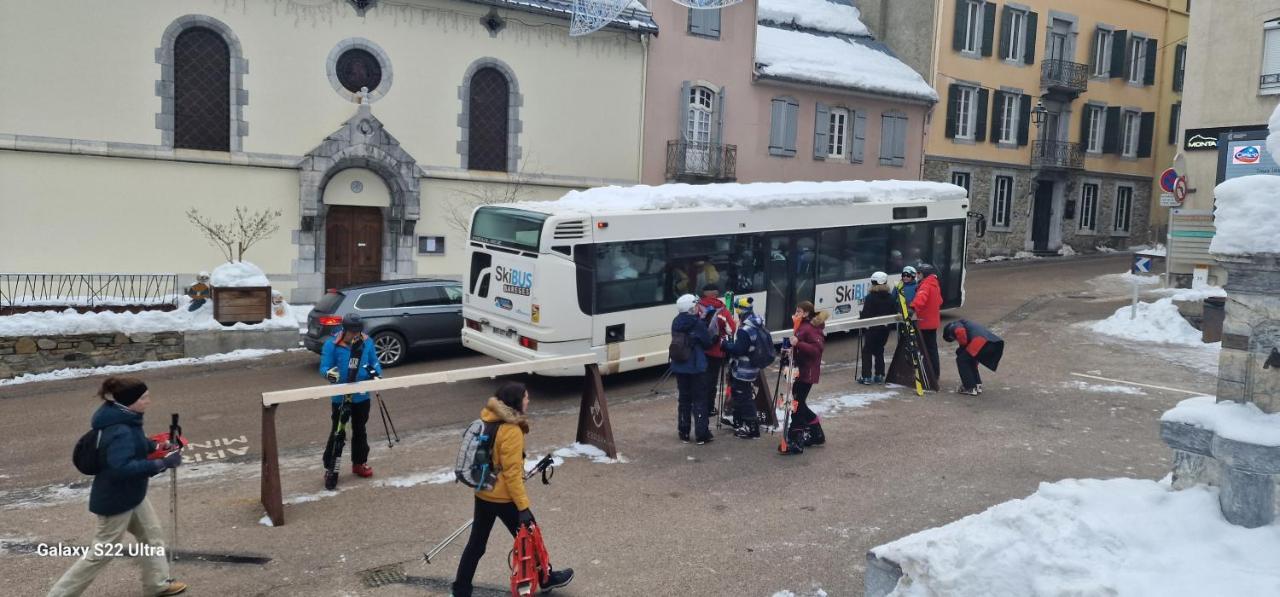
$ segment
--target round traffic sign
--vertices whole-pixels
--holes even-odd
[[[1179,204],[1184,203],[1187,191],[1186,180],[1184,176],[1178,176],[1174,184],[1172,191]]]
[[[1179,178],[1177,171],[1171,167],[1162,172],[1159,180],[1161,189],[1166,192],[1173,192],[1176,182]]]

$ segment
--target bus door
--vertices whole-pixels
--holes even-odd
[[[961,288],[963,273],[965,223],[946,222],[931,224],[931,243],[932,263],[937,270],[944,307],[959,306],[961,301]]]
[[[817,265],[816,234],[805,232],[767,235],[766,275],[766,313],[762,315],[769,330],[774,331],[792,328],[791,317],[800,301],[814,301]]]

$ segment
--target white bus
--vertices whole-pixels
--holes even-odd
[[[873,271],[886,271],[895,281],[904,266],[927,262],[937,267],[946,309],[962,305],[968,204],[965,189],[950,184],[910,181],[854,181],[609,187],[569,193],[559,200],[478,207],[474,212],[467,251],[470,267],[464,285],[462,342],[467,347],[508,362],[594,352],[602,363],[666,350],[676,297],[713,285],[736,296],[752,296],[755,309],[778,340],[791,333],[791,316],[798,302],[808,300],[831,313],[827,331],[841,331],[856,319]],[[609,364],[601,372],[610,373],[666,364],[665,358]],[[582,375],[579,368],[545,373],[552,375]]]

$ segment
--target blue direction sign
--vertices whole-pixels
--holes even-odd
[[[1135,254],[1131,270],[1133,274],[1151,273],[1152,265],[1152,258],[1148,256],[1139,254]]]

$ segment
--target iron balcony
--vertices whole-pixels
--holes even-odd
[[[682,140],[670,140],[667,144],[666,169],[665,176],[668,181],[696,183],[723,182],[731,182],[736,180],[736,145],[732,145]]]
[[[1082,144],[1069,142],[1055,141],[1045,141],[1037,140],[1032,143],[1032,156],[1031,160],[1032,166],[1048,169],[1084,169],[1084,149]]]
[[[1065,93],[1073,97],[1087,90],[1089,65],[1056,59],[1047,59],[1042,62],[1041,77],[1041,86],[1051,92]]]

